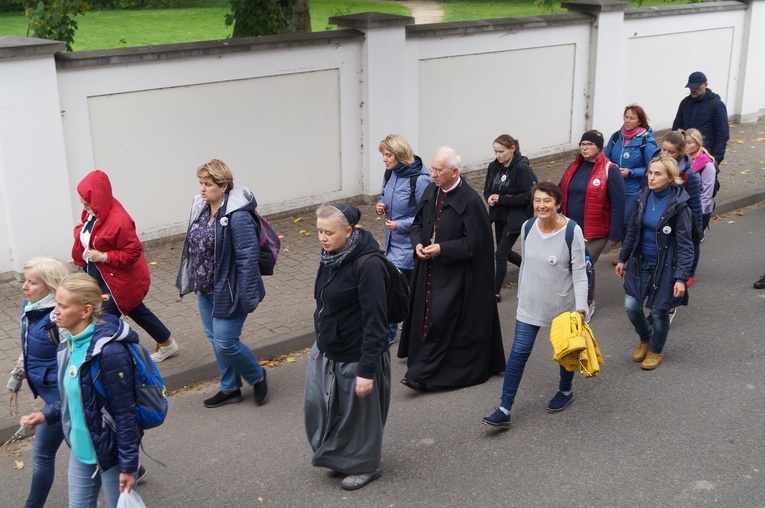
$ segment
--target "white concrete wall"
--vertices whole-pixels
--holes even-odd
[[[104,170],[111,176],[115,193],[135,219],[142,240],[184,232],[191,196],[197,192],[195,168],[212,158],[221,158],[231,165],[236,181],[253,189],[265,215],[378,191],[384,169],[376,146],[387,133],[402,133],[428,165],[435,150],[446,143],[461,152],[465,169],[479,168],[492,158],[491,141],[502,132],[519,138],[524,154],[532,157],[574,147],[584,129],[597,128],[608,135],[620,126],[623,106],[635,102],[644,106],[655,129],[670,127],[688,75],[697,69],[706,72],[711,89],[723,97],[731,117],[752,120],[765,112],[765,69],[761,57],[765,31],[765,0],[732,1],[631,10],[612,0],[570,0],[568,14],[511,19],[410,26],[408,19],[385,15],[347,15],[349,30],[317,34],[65,55],[54,58],[6,48],[7,37],[0,41],[0,273],[20,272],[25,259],[42,253],[68,256],[71,229],[81,209],[74,187],[94,167]]]

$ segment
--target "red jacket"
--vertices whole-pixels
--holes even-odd
[[[88,174],[77,186],[78,194],[86,201],[98,220],[93,227],[89,248],[107,253],[107,263],[95,263],[110,291],[115,303],[122,314],[126,315],[142,302],[148,291],[150,284],[150,274],[141,243],[137,236],[134,222],[118,200],[113,197],[111,185],[108,177],[103,171],[95,170]],[[76,265],[85,267],[86,263],[83,257],[84,248],[80,240],[80,231],[87,222],[89,217],[88,211],[83,210],[80,223],[74,229],[74,243],[72,251],[73,260]]]
[[[609,237],[611,220],[611,204],[607,194],[608,169],[612,164],[602,151],[595,157],[594,166],[589,180],[585,199],[583,233],[585,239]],[[561,188],[563,195],[563,200],[561,206],[561,213],[567,216],[567,203],[569,182],[583,160],[583,155],[579,154],[565,172],[561,181]]]

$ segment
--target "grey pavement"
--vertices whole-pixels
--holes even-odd
[[[562,413],[550,414],[544,408],[558,386],[558,365],[553,361],[548,329],[541,330],[521,383],[509,431],[497,431],[479,423],[499,403],[502,377],[497,376],[480,385],[457,390],[416,393],[398,383],[406,370],[405,360],[393,359],[391,408],[384,433],[382,478],[357,492],[343,491],[325,469],[311,467],[311,451],[304,432],[302,402],[306,356],[268,370],[272,396],[266,406],[256,407],[249,389],[242,403],[206,410],[201,401],[219,389],[215,380],[197,383],[171,397],[171,412],[164,426],[147,431],[142,459],[150,474],[139,490],[148,506],[168,508],[232,507],[481,507],[556,508],[573,507],[762,508],[765,504],[765,347],[765,290],[753,290],[751,282],[765,271],[765,205],[759,204],[717,220],[703,247],[698,283],[690,291],[690,306],[681,308],[672,324],[662,364],[654,371],[644,371],[630,358],[638,340],[623,310],[624,293],[606,255],[598,280],[598,310],[591,324],[606,361],[595,379],[574,378],[575,401]],[[0,453],[0,506],[22,506],[31,477],[31,442]],[[56,476],[48,508],[67,507],[66,463],[70,451],[63,445],[57,456]],[[511,346],[516,306],[515,290],[509,288],[498,306],[506,351]],[[147,455],[165,463],[167,468],[154,463]]]
[[[275,275],[264,278],[267,292],[265,300],[246,322],[242,338],[261,360],[272,358],[309,346],[314,341],[312,316],[314,307],[312,291],[320,250],[316,237],[313,210],[268,218],[282,237],[282,249]],[[152,273],[152,286],[145,302],[165,323],[181,346],[181,354],[158,365],[169,389],[176,389],[218,375],[211,347],[203,334],[194,295],[189,295],[178,301],[175,283],[182,238],[146,244],[146,255]],[[731,126],[731,140],[720,176],[722,188],[717,197],[717,212],[722,213],[765,200],[765,118],[756,123]],[[0,283],[0,380],[5,383],[19,353],[19,315],[22,298],[19,281],[12,280]],[[557,181],[573,157],[572,152],[530,161],[540,180]],[[0,439],[5,440],[17,429],[18,418],[6,398],[0,400]],[[374,233],[378,239],[383,239],[383,227],[374,210],[373,204],[359,204],[363,214],[360,225]],[[23,414],[40,407],[41,400],[33,401],[27,386],[20,393],[19,412]],[[480,192],[486,171],[475,171],[465,175],[468,182]],[[145,346],[152,349],[155,344],[141,329],[137,329]],[[512,264],[507,279],[512,280],[517,274]],[[702,281],[706,261],[702,258],[700,276]],[[420,154],[428,165],[431,154]],[[491,153],[487,141],[487,156]]]

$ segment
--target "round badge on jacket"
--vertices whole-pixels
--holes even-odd
[[[668,226],[664,226],[664,227],[662,230],[663,233],[667,235],[668,235],[672,232],[672,228],[671,227],[667,225]]]
[[[593,180],[593,185],[596,186],[596,187],[601,185],[601,180],[596,178],[596,179]]]

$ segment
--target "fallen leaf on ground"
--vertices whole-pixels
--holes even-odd
[[[730,223],[728,224],[735,224],[735,221],[730,220],[726,222]]]
[[[157,265],[157,262],[153,261],[148,264],[152,265]]]
[[[295,363],[296,360],[294,358],[290,357],[286,357],[285,361],[289,363]]]
[[[298,217],[293,220],[293,223],[297,223],[296,224],[301,221],[303,220],[302,216]]]
[[[737,139],[734,141],[738,144],[743,144],[744,142],[743,140]]]
[[[14,469],[21,470],[19,469],[23,469],[25,465],[23,461],[14,461],[15,463]]]

